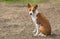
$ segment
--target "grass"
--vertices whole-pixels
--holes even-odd
[[[39,1],[35,0],[0,0],[0,2],[12,3],[21,3],[25,4],[29,2],[30,3],[35,4],[44,2],[48,2],[48,0],[37,0]]]
[[[47,2],[60,2],[60,0],[0,0],[0,2],[11,3],[21,3],[25,4],[30,3],[35,4]]]

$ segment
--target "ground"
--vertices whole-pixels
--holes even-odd
[[[0,39],[60,39],[60,3],[47,3],[37,4],[40,6],[38,8],[39,12],[43,13],[47,18],[49,21],[51,25],[52,29],[52,36],[44,37],[40,37],[42,36],[38,37],[34,37],[33,34],[33,32],[32,32],[34,28],[34,26],[30,16],[29,15],[27,11],[27,7],[25,6],[20,5],[10,4],[0,3]]]

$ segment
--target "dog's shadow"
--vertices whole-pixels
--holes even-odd
[[[51,37],[55,37],[59,35],[55,34],[54,32],[51,36]]]
[[[60,38],[60,34],[59,34],[54,33],[50,36],[47,37],[54,38]]]
[[[55,39],[60,38],[60,34],[56,34],[54,33],[51,35],[46,37],[38,36],[34,37],[34,36],[31,37],[38,38],[54,38]]]

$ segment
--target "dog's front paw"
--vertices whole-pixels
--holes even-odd
[[[38,36],[38,34],[34,34],[34,36]]]
[[[35,33],[36,32],[36,28],[33,32]]]
[[[36,31],[37,30],[32,31],[35,33]]]

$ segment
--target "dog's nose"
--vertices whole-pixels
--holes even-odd
[[[32,15],[32,13],[29,14]]]

